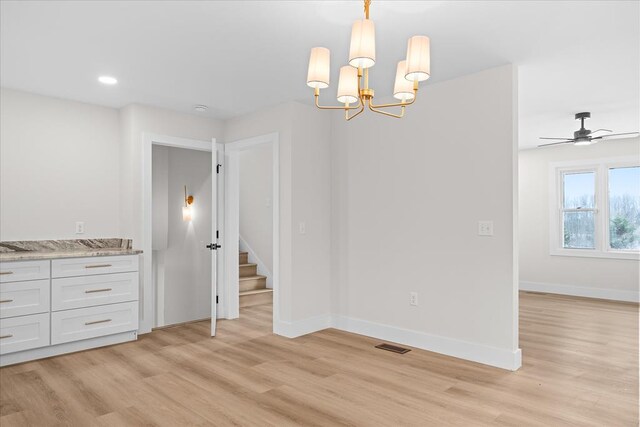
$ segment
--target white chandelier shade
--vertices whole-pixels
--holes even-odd
[[[407,55],[406,61],[407,61],[406,79],[412,81],[422,81],[427,80],[430,76],[430,39],[426,36],[418,35],[410,38],[408,42]]]
[[[349,64],[353,67],[357,68],[359,67],[364,69],[372,67],[375,63],[375,28],[374,23],[371,19],[356,20],[352,27],[349,60]]]
[[[413,100],[415,96],[414,91],[413,83],[405,78],[406,72],[406,60],[398,61],[393,94],[393,96],[397,99],[404,101],[409,101]]]
[[[358,86],[358,69],[349,65],[341,67],[339,78],[337,96],[337,100],[341,103],[349,104],[356,103],[360,97]]]
[[[314,47],[311,51],[308,70],[307,85],[313,88],[323,89],[328,87],[330,82],[330,50],[323,47]]]

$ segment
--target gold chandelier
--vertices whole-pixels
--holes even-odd
[[[350,120],[363,112],[367,106],[371,111],[393,117],[398,118],[404,117],[405,107],[414,103],[417,96],[419,82],[426,80],[430,77],[430,40],[427,36],[419,35],[411,37],[408,41],[407,55],[405,60],[398,62],[396,73],[393,95],[400,102],[377,105],[373,103],[374,91],[369,85],[369,70],[375,63],[375,30],[373,21],[369,19],[369,8],[372,0],[364,0],[365,19],[355,21],[352,28],[349,58],[349,65],[341,67],[338,84],[337,100],[345,106],[319,106],[319,99],[320,89],[328,88],[330,79],[330,50],[324,47],[312,47],[308,68],[307,85],[314,88],[315,104],[319,109],[345,110],[345,120]],[[400,107],[400,113],[396,114],[383,109]],[[350,110],[358,110],[354,114],[350,115]]]

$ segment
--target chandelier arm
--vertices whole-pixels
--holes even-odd
[[[315,103],[316,107],[320,109],[335,110],[345,110],[345,111],[357,109],[361,107],[362,102],[359,98],[359,102],[357,105],[353,106],[323,106],[319,105],[319,99],[318,101],[319,96],[317,93],[315,96]]]
[[[346,121],[349,121],[363,112],[365,109],[364,103],[362,101],[360,102],[361,106],[360,110],[351,116],[347,115],[349,114],[348,111],[345,111],[345,117]]]
[[[404,115],[405,110],[405,106],[401,106],[401,112],[400,114],[396,114],[390,113],[389,112],[377,109],[369,103],[369,108],[371,111],[385,115],[396,118],[402,118]]]
[[[370,102],[370,106],[374,108],[383,108],[394,107],[401,106],[399,107],[407,106],[412,104],[416,101],[417,97],[418,90],[417,86],[417,82],[415,82],[413,92],[414,92],[414,96],[412,100],[408,102],[403,101],[398,103],[393,103],[376,105]]]

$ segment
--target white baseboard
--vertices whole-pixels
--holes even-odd
[[[274,333],[289,338],[294,338],[311,333],[332,327],[332,316],[328,314],[310,318],[308,318],[303,320],[291,322],[281,321],[274,325]]]
[[[7,354],[0,356],[0,366],[5,366],[69,353],[132,341],[137,340],[137,331],[131,331],[100,337],[93,338],[72,342],[44,347]]]
[[[580,286],[560,284],[541,283],[535,282],[520,281],[519,289],[522,291],[528,291],[549,293],[566,295],[619,301],[632,302],[640,302],[640,291],[618,290],[586,287]]]
[[[513,371],[521,367],[522,359],[521,350],[512,351],[464,341],[432,335],[417,331],[400,328],[348,317],[336,315],[323,315],[303,320],[291,322],[280,321],[274,328],[275,333],[289,338],[293,338],[326,329],[331,327],[348,332],[371,337],[386,341],[410,346],[488,365]]]
[[[250,262],[257,264],[257,273],[260,275],[266,276],[266,282],[267,288],[273,288],[273,284],[272,275],[271,271],[265,265],[257,254],[246,241],[239,235],[239,247],[241,251],[248,252],[249,256]]]
[[[335,328],[341,330],[418,348],[496,367],[513,371],[519,369],[521,365],[521,349],[514,351],[492,347],[480,344],[432,335],[425,333],[342,316],[334,316],[333,321]]]

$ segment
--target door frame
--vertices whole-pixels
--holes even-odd
[[[222,144],[216,142],[215,137],[210,141],[197,140],[150,133],[142,133],[142,159],[143,163],[142,190],[142,201],[143,223],[141,241],[143,264],[141,279],[142,287],[139,334],[149,333],[154,326],[155,312],[155,284],[153,280],[152,255],[152,180],[152,149],[154,145],[181,148],[208,152],[212,152],[214,148],[218,153],[223,150]],[[222,257],[217,256],[217,278],[221,277],[220,273],[224,266],[221,261]],[[216,167],[212,158],[212,174],[215,173]],[[212,305],[215,300],[215,295],[212,295]],[[217,221],[219,227],[221,223],[218,216]]]
[[[280,196],[279,177],[280,173],[279,162],[279,134],[276,132],[224,144],[224,186],[225,190],[224,203],[223,243],[226,248],[224,259],[224,271],[225,277],[219,285],[221,305],[226,319],[239,318],[239,267],[238,262],[239,240],[239,184],[240,180],[239,161],[240,152],[252,149],[260,145],[271,145],[272,151],[272,222],[273,236],[272,240],[273,252],[272,280],[273,284],[273,328],[279,323],[280,315],[279,293],[280,275]]]

